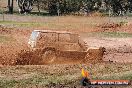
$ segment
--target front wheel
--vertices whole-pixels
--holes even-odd
[[[42,55],[42,63],[45,64],[50,64],[54,62],[56,58],[56,52],[52,50],[46,50]]]

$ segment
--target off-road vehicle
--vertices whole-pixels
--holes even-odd
[[[98,59],[102,60],[103,52],[103,48],[89,48],[86,43],[82,40],[78,34],[70,32],[63,31],[59,31],[43,30],[34,30],[31,35],[28,43],[30,48],[34,50],[38,50],[39,52],[43,52],[42,53],[41,57],[43,58],[43,63],[50,63],[54,62],[57,57],[62,57],[78,59],[83,59],[81,60],[88,58],[89,60],[92,59]]]

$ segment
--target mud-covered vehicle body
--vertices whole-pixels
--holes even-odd
[[[28,43],[32,49],[43,49],[43,50],[47,48],[51,49],[51,48],[56,50],[63,51],[83,51],[83,52],[87,50],[85,42],[81,40],[81,39],[78,34],[73,33],[69,32],[62,31],[58,31],[42,30],[34,30],[31,35]]]
[[[89,58],[94,59],[96,57],[97,59],[99,55],[102,51],[101,52],[102,48],[95,48],[89,49],[89,48],[86,43],[82,40],[78,34],[70,32],[63,31],[59,31],[43,30],[34,30],[31,35],[28,43],[30,48],[34,50],[37,50],[42,53],[43,62],[46,63],[44,62],[50,63],[54,61],[57,57],[61,57],[81,59],[88,57]]]

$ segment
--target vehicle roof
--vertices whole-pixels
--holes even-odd
[[[72,34],[77,34],[75,33],[64,31],[59,31],[47,30],[35,30],[33,31],[39,32],[50,33],[48,32],[53,33],[59,33]]]

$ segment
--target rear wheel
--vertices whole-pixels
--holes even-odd
[[[55,51],[51,50],[46,50],[42,55],[42,63],[45,64],[50,64],[54,62],[56,58],[56,54]]]

